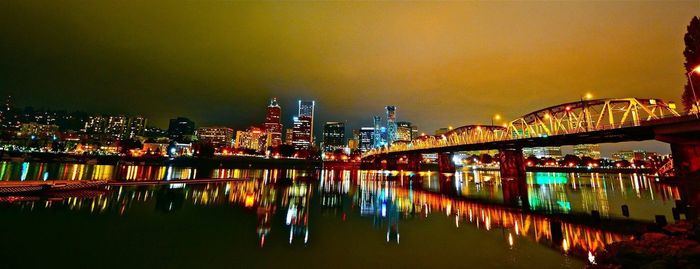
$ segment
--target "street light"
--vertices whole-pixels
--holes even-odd
[[[588,114],[587,107],[587,103],[584,102],[584,100],[590,100],[594,97],[593,96],[590,92],[588,92],[583,96],[581,96],[581,105],[582,111],[586,126],[585,125],[587,133],[589,130],[590,119],[590,115]]]
[[[700,109],[698,102],[697,96],[695,92],[694,86],[692,81],[692,77],[691,77],[693,73],[697,73],[700,74],[700,65],[699,65],[687,73],[688,82],[689,82],[693,96],[694,100],[694,104],[691,108],[691,113],[694,106],[696,118],[700,117],[698,114]]]
[[[492,127],[494,124],[494,120],[498,121],[498,120],[502,119],[501,118],[500,114],[495,114],[491,119],[491,123]]]

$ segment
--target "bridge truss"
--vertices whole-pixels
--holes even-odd
[[[659,99],[618,98],[611,99],[585,100],[557,105],[532,112],[501,126],[481,125],[468,125],[456,128],[442,135],[432,136],[421,136],[409,142],[395,143],[388,147],[374,149],[366,153],[367,156],[379,153],[393,152],[481,143],[571,134],[616,129],[643,125],[647,122],[670,117],[680,117],[679,113],[675,111],[675,105]]]

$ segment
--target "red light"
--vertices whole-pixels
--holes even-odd
[[[571,109],[570,105],[569,107],[568,105],[565,109],[567,110],[565,111],[570,111]]]

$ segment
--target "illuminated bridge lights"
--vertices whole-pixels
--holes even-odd
[[[646,122],[665,118],[682,116],[675,109],[675,105],[659,99],[620,98],[612,99],[585,100],[553,106],[530,113],[501,126],[481,125],[468,125],[456,128],[440,136],[423,135],[409,142],[396,143],[388,147],[374,149],[367,152],[364,157],[384,153],[436,148],[493,142],[532,138],[545,138],[553,136],[607,130],[638,126]]]

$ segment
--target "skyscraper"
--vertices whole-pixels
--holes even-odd
[[[396,107],[394,106],[388,106],[386,107],[387,119],[387,126],[386,124],[387,132],[387,143],[390,145],[395,141],[397,140],[397,134],[396,113]]]
[[[333,151],[337,149],[342,149],[345,145],[345,124],[341,122],[328,122],[324,125],[323,136],[323,147],[324,151]]]
[[[365,152],[369,150],[374,147],[375,132],[375,128],[373,127],[362,127],[359,132],[359,147],[360,151]]]
[[[305,101],[299,100],[298,117],[300,118],[304,117],[308,117],[310,121],[310,135],[309,133],[310,139],[311,137],[310,143],[314,143],[313,139],[314,139],[313,133],[314,127],[314,119],[315,105],[315,101]]]
[[[306,101],[298,100],[298,115],[294,118],[293,143],[294,148],[298,150],[303,149],[309,149],[313,144],[313,121],[315,105],[315,101]]]
[[[269,133],[271,140],[269,144],[273,147],[278,146],[282,144],[282,126],[280,118],[281,116],[281,108],[278,104],[276,98],[272,98],[267,108],[266,118],[264,123],[265,131]]]
[[[373,119],[373,136],[372,143],[373,147],[377,148],[382,146],[382,141],[380,129],[381,129],[381,118],[378,116],[374,116]]]

